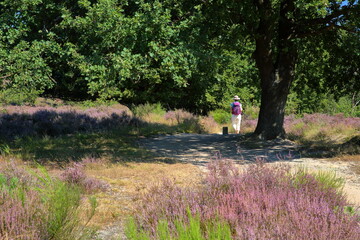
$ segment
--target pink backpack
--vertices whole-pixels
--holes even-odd
[[[235,115],[240,115],[242,113],[241,108],[240,106],[242,105],[238,102],[234,102],[233,105],[232,110],[232,114]]]

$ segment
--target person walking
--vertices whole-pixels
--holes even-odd
[[[242,111],[243,111],[242,105],[239,101],[240,99],[237,95],[232,99],[235,101],[230,104],[231,108],[232,117],[231,118],[232,125],[234,129],[236,134],[239,134],[240,132],[240,128]]]

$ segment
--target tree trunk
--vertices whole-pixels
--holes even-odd
[[[285,137],[285,131],[283,126],[284,120],[285,107],[291,83],[294,78],[294,71],[297,53],[292,37],[294,30],[291,22],[288,18],[288,13],[294,9],[294,4],[293,0],[287,0],[282,2],[278,21],[271,21],[271,13],[268,13],[269,6],[263,4],[271,1],[262,2],[258,5],[260,9],[265,9],[263,17],[260,21],[255,35],[256,45],[254,56],[261,80],[261,90],[262,90],[260,111],[258,121],[254,134],[260,138],[266,140]]]
[[[261,104],[257,127],[254,133],[257,136],[262,139],[266,139],[285,138],[285,131],[283,126],[284,120],[285,107],[290,86],[294,76],[293,72],[295,64],[294,61],[295,59],[290,52],[279,56],[279,62],[273,66],[262,66],[266,69],[258,69],[264,74],[261,74],[261,87],[262,91],[261,98]],[[271,71],[267,71],[267,69],[271,69]]]

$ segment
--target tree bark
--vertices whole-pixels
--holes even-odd
[[[293,72],[295,64],[295,56],[290,53],[280,54],[278,63],[267,66],[263,66],[259,69],[262,74],[260,74],[261,78],[261,87],[262,91],[261,98],[261,104],[257,127],[254,134],[260,138],[268,140],[278,138],[285,138],[285,131],[283,126],[284,120],[285,107],[291,83],[294,77]],[[271,68],[271,71],[267,70]]]
[[[256,47],[254,55],[257,67],[259,71],[261,83],[261,104],[257,127],[254,133],[259,138],[268,140],[278,138],[285,138],[284,121],[285,107],[291,83],[294,78],[294,71],[297,53],[296,47],[292,39],[294,32],[292,23],[287,17],[287,13],[292,11],[294,8],[293,0],[288,0],[283,2],[280,11],[279,21],[271,22],[271,18],[266,16],[260,20],[258,29],[255,35]]]

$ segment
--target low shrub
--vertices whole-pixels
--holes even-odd
[[[1,168],[0,173],[0,206],[2,210],[0,213],[0,239],[24,239],[35,240],[50,239],[57,240],[88,239],[93,234],[85,228],[87,227],[82,225],[79,218],[81,196],[81,192],[78,187],[70,185],[50,176],[44,168],[39,168],[35,171],[27,170],[11,163]],[[92,209],[95,209],[96,204],[93,198],[91,202]],[[88,215],[89,220],[93,215]]]
[[[215,121],[219,124],[225,124],[230,122],[231,120],[231,113],[228,111],[226,111],[221,109],[217,109],[215,110],[210,112],[209,115],[213,117]],[[230,110],[230,107],[229,108]]]
[[[142,124],[140,120],[127,114],[126,110],[109,107],[91,108],[84,110],[68,106],[55,108],[53,107],[29,107],[10,106],[2,108],[0,115],[0,135],[7,140],[11,140],[18,137],[37,136],[56,136],[81,132],[88,132],[112,129],[127,126],[138,126]]]
[[[34,105],[35,102],[40,93],[40,91],[33,90],[19,89],[6,89],[0,91],[0,103],[3,105]]]
[[[77,186],[81,187],[85,192],[90,193],[99,190],[105,190],[109,187],[107,183],[104,182],[94,178],[88,177],[85,172],[85,167],[84,163],[78,162],[74,162],[76,163],[73,163],[64,170],[60,177],[61,180],[70,184],[70,185]]]
[[[185,121],[191,121],[197,118],[196,116],[191,113],[186,111],[182,109],[177,109],[179,110],[172,111],[168,111],[164,116],[164,117],[166,120],[170,120],[173,123],[177,124],[181,124]]]
[[[202,127],[204,132],[209,133],[217,133],[219,132],[221,128],[219,124],[215,121],[213,117],[210,116],[200,117],[200,123]]]
[[[145,117],[151,114],[159,115],[163,115],[167,112],[165,110],[160,103],[150,104],[152,103],[143,103],[145,104],[133,105],[131,108],[131,110],[135,116],[140,117],[140,118]]]
[[[360,130],[360,118],[352,117],[345,117],[344,115],[340,114],[332,116],[324,114],[317,113],[315,114],[306,114],[301,118],[292,115],[285,117],[284,124],[285,129],[287,133],[291,139],[296,140],[302,143],[315,142],[321,142],[326,144],[333,143],[341,143],[357,135]]]
[[[136,219],[137,227],[143,231],[151,233],[152,237],[157,238],[159,227],[165,219],[171,231],[176,231],[176,224],[179,218],[189,223],[188,210],[192,216],[199,216],[202,235],[206,236],[207,232],[205,227],[207,222],[219,218],[230,226],[233,239],[355,239],[359,239],[360,235],[359,217],[338,209],[346,209],[348,204],[344,196],[335,186],[329,183],[334,180],[330,177],[316,177],[308,173],[292,174],[289,167],[285,165],[270,166],[263,163],[253,164],[241,173],[231,162],[218,160],[211,163],[208,167],[208,174],[204,180],[204,187],[196,190],[179,188],[170,181],[166,181],[161,184],[150,189],[148,193],[142,196]],[[322,178],[327,180],[318,180]]]

